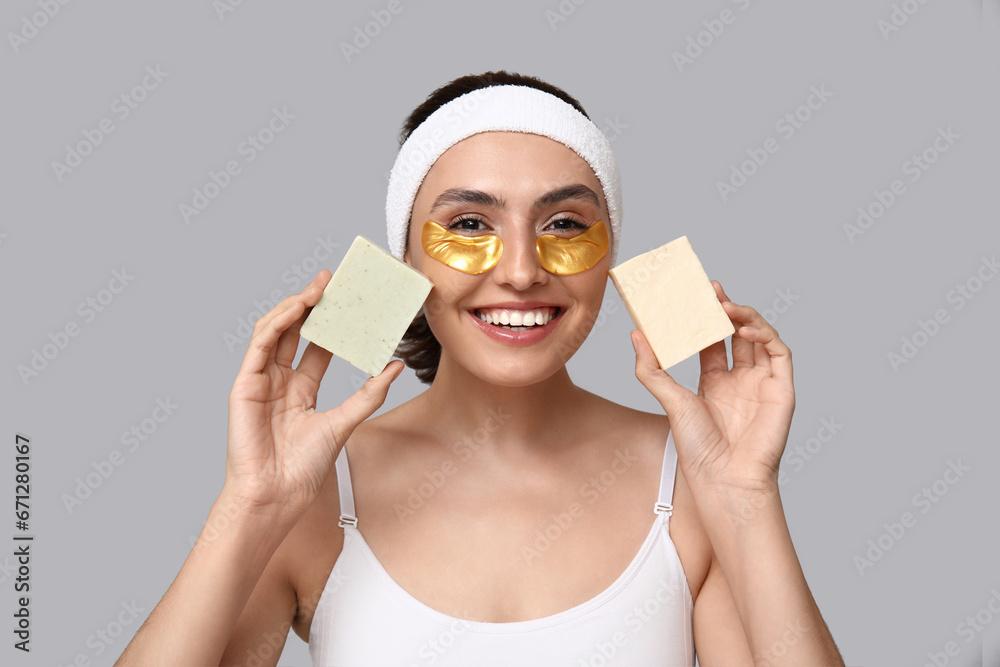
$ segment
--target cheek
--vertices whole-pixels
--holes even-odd
[[[426,263],[424,273],[433,282],[433,287],[424,303],[424,311],[430,325],[437,321],[443,314],[453,316],[457,311],[457,305],[465,295],[473,288],[467,276],[438,262],[426,258]]]
[[[578,275],[579,282],[572,288],[582,308],[590,316],[596,317],[603,304],[608,279],[607,274],[608,261],[605,259],[589,270]]]

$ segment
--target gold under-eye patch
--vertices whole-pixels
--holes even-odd
[[[421,237],[423,248],[429,256],[457,270],[474,275],[482,273],[493,268],[499,260],[502,250],[502,242],[499,236],[494,235],[466,236],[450,231],[434,221],[428,220],[423,225]]]
[[[569,275],[582,272],[594,266],[607,252],[610,242],[608,231],[604,221],[598,221],[581,234],[568,238],[548,234],[540,236],[536,241],[536,248],[541,266],[551,273],[559,275]]]
[[[496,265],[502,253],[502,239],[496,235],[465,236],[449,230],[434,221],[429,220],[424,223],[421,234],[422,246],[429,256],[457,270],[474,275],[486,272]],[[569,275],[579,273],[592,267],[607,253],[610,243],[609,233],[604,221],[598,221],[583,233],[571,238],[567,238],[549,234],[543,235],[536,240],[536,248],[541,266],[552,274]]]

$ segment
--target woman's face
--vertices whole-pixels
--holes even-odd
[[[600,182],[586,161],[563,144],[543,136],[517,132],[483,132],[454,144],[434,163],[419,188],[412,211],[405,261],[429,277],[434,285],[423,307],[430,327],[442,346],[442,366],[448,356],[477,377],[499,385],[521,386],[543,381],[563,366],[588,336],[602,304],[610,263],[608,252],[590,269],[571,275],[554,275],[541,267],[534,242],[542,233],[572,238],[602,219],[610,230],[610,221]],[[494,233],[503,239],[500,260],[491,270],[472,276],[427,255],[421,243],[421,229],[428,219],[467,237]],[[478,314],[502,311],[529,311],[556,315],[548,324],[521,335],[528,340],[515,340],[512,332],[482,321]]]

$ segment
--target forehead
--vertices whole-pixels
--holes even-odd
[[[604,205],[601,183],[587,162],[567,146],[548,137],[529,133],[504,131],[500,132],[482,132],[463,139],[445,151],[430,168],[418,192],[417,200],[456,185],[497,188],[508,187],[515,189],[547,189],[553,186],[582,182],[598,192]]]

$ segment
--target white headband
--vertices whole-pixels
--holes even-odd
[[[516,131],[542,135],[560,142],[574,151],[588,163],[601,183],[609,214],[611,231],[610,266],[615,266],[619,239],[622,213],[620,176],[609,141],[595,124],[571,105],[556,96],[532,87],[515,85],[502,85],[481,88],[456,98],[438,108],[412,132],[401,148],[390,174],[386,204],[387,230],[390,252],[399,259],[403,258],[412,206],[421,183],[435,161],[451,146],[472,135],[487,131]]]

